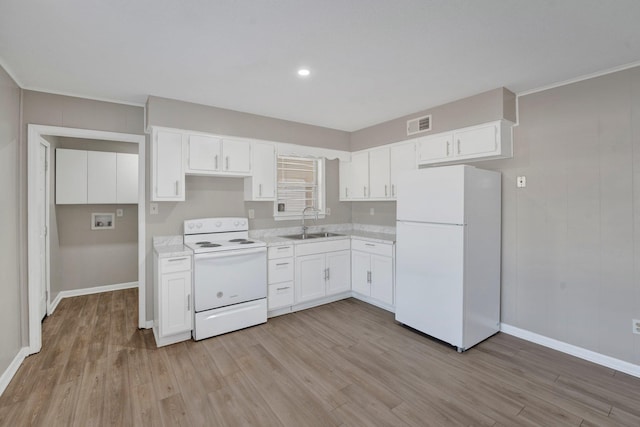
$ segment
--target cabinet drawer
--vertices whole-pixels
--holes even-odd
[[[183,256],[181,257],[165,258],[161,259],[160,266],[161,274],[182,271],[186,271],[191,269],[191,256]]]
[[[284,282],[286,283],[274,284],[268,286],[268,310],[272,310],[284,307],[293,305],[294,301],[294,289],[293,282]]]
[[[270,284],[284,282],[289,281],[293,281],[294,277],[294,267],[293,258],[281,258],[279,259],[270,259],[268,262],[268,283]]]
[[[375,254],[392,257],[393,253],[393,245],[391,244],[376,243],[374,242],[363,240],[359,240],[354,238],[352,241],[352,249],[369,253]]]
[[[274,246],[268,247],[268,258],[271,259],[281,258],[288,257],[293,257],[294,253],[293,244],[288,245]]]
[[[350,249],[350,239],[344,238],[345,239],[333,240],[329,240],[318,242],[299,244],[297,244],[295,250],[296,256],[300,256],[323,253],[331,252]]]

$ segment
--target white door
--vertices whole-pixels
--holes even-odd
[[[312,255],[296,257],[295,266],[295,301],[298,303],[311,300],[325,296],[326,273],[325,266],[325,254]]]
[[[87,203],[92,204],[111,204],[116,203],[116,194],[117,154],[113,152],[108,152],[88,151],[87,156]]]
[[[390,168],[389,149],[387,148],[372,150],[369,153],[369,170],[370,190],[368,194],[370,198],[386,198],[390,197]]]
[[[194,172],[214,172],[221,170],[221,140],[217,138],[199,135],[190,135],[188,141],[188,170]]]
[[[462,347],[464,256],[464,226],[402,222],[400,220],[397,225],[396,262],[396,320],[434,337],[458,347]]]
[[[222,170],[226,172],[249,174],[251,171],[251,145],[248,141],[232,140],[223,140],[222,146],[223,158]]]
[[[38,210],[39,234],[39,262],[40,266],[39,303],[39,313],[40,319],[44,318],[47,313],[47,299],[49,275],[48,250],[49,252],[47,233],[48,235],[49,217],[49,194],[48,187],[49,181],[48,177],[49,147],[41,143],[39,147],[38,186]]]
[[[370,286],[369,282],[370,276],[370,254],[357,251],[352,251],[352,291],[368,296],[370,295]]]
[[[371,254],[371,297],[375,299],[393,306],[393,262],[391,257],[376,255]]]
[[[397,183],[398,175],[407,170],[413,170],[417,168],[416,159],[416,151],[415,144],[411,143],[405,144],[390,147],[390,181],[391,187],[390,196],[395,199],[397,194]]]
[[[351,290],[351,253],[350,249],[345,251],[341,251],[329,253],[326,256],[326,267],[327,271],[326,275],[327,279],[326,291],[326,295],[334,294]]]

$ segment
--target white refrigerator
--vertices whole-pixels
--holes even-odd
[[[501,178],[499,173],[464,165],[456,165],[408,171],[399,177],[397,188],[396,286],[396,321],[455,346],[460,353],[499,331],[500,318]]]

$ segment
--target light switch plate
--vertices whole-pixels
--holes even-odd
[[[248,209],[248,218],[250,219],[254,219],[255,217],[255,210],[253,209]]]
[[[157,215],[159,212],[158,203],[150,203],[150,207],[149,212],[150,215]]]
[[[119,217],[123,217],[123,209],[117,209],[116,212],[116,216]]]

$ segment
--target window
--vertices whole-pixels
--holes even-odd
[[[274,219],[290,219],[301,218],[303,210],[307,207],[313,207],[319,210],[318,214],[324,216],[325,210],[324,165],[324,159],[282,156],[278,156],[277,165],[277,190],[276,201],[274,205]],[[310,210],[306,213],[311,214]]]

